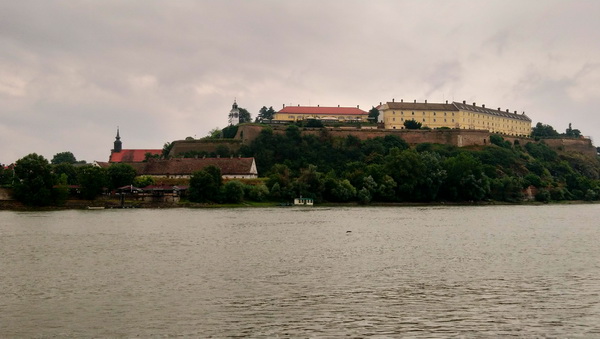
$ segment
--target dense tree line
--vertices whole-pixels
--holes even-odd
[[[389,135],[362,141],[351,135],[344,138],[333,137],[324,129],[317,135],[302,135],[298,126],[290,125],[283,134],[277,134],[266,127],[251,145],[245,146],[240,150],[243,156],[255,156],[259,173],[264,173],[268,178],[265,184],[272,199],[288,200],[300,195],[322,201],[340,202],[355,201],[366,203],[373,201],[382,202],[480,201],[491,200],[514,202],[523,200],[523,190],[532,185],[538,192],[536,198],[542,201],[573,199],[597,200],[600,192],[600,162],[595,158],[587,157],[578,153],[558,153],[543,143],[512,144],[498,135],[491,136],[492,145],[468,148],[460,148],[448,145],[422,144],[410,149],[406,142],[394,135]]]
[[[36,206],[59,205],[67,198],[69,186],[77,185],[83,199],[93,199],[106,190],[110,190],[133,183],[136,173],[132,166],[125,164],[113,164],[107,169],[78,162],[71,156],[65,156],[66,151],[53,158],[66,160],[50,162],[42,156],[34,153],[28,155],[20,159],[15,163],[14,172],[11,179],[15,198],[27,205]]]
[[[238,203],[244,200],[262,201],[266,200],[288,202],[299,196],[314,198],[318,202],[424,202],[447,201],[451,202],[491,200],[513,202],[523,201],[525,188],[533,187],[537,192],[535,198],[540,201],[581,200],[600,200],[600,163],[597,157],[591,157],[578,153],[557,152],[542,142],[512,143],[497,135],[490,136],[491,145],[459,148],[449,145],[423,143],[411,148],[404,140],[394,135],[361,140],[351,135],[343,138],[330,135],[327,129],[321,129],[318,134],[302,134],[299,126],[291,125],[282,133],[276,133],[270,128],[264,128],[252,143],[241,147],[240,152],[243,157],[255,157],[259,173],[265,178],[249,184],[234,180],[223,182],[219,168],[209,167],[193,174],[190,181],[189,200],[197,202]],[[66,197],[69,185],[77,185],[83,198],[92,199],[105,191],[132,184],[141,187],[154,183],[151,177],[137,177],[134,169],[126,164],[114,164],[106,169],[79,162],[67,151],[56,155],[51,162],[34,153],[19,159],[12,170],[2,168],[0,172],[0,184],[14,187],[15,198],[29,205],[39,206],[62,203]],[[223,157],[230,152],[227,148],[218,151]],[[568,127],[567,132],[576,135],[581,133]],[[548,135],[552,134],[550,128],[542,124]]]

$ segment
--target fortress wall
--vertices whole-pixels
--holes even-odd
[[[484,130],[448,129],[434,130],[400,130],[378,129],[332,128],[327,128],[327,132],[334,137],[345,137],[351,134],[361,140],[389,135],[397,135],[411,145],[415,145],[421,143],[432,143],[453,145],[457,147],[490,145],[489,137],[492,134]],[[597,156],[596,150],[590,139],[579,138],[581,139],[544,139],[544,142],[554,149],[575,152],[579,152],[589,156]],[[243,144],[248,144],[258,136],[263,127],[255,125],[241,125],[238,130],[238,134],[235,139],[242,139]],[[502,135],[504,139],[514,144],[517,139],[521,145],[535,141],[531,138],[517,137]],[[300,128],[301,134],[308,134],[319,135],[324,132],[319,128]],[[285,133],[286,125],[276,125],[271,127],[274,133]]]
[[[243,143],[239,140],[180,140],[173,142],[173,147],[168,155],[172,156],[176,156],[180,154],[192,151],[203,152],[211,153],[216,151],[218,146],[224,146],[228,147],[231,152],[238,152],[242,144]]]
[[[575,139],[568,139],[544,139],[544,143],[545,143],[552,148],[562,150],[582,153],[589,156],[597,156],[597,152],[590,139],[581,138]]]

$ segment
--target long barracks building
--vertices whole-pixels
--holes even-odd
[[[436,128],[445,127],[459,129],[466,129],[487,130],[493,133],[498,133],[516,136],[529,136],[531,132],[531,119],[523,113],[519,115],[516,110],[512,114],[507,108],[504,112],[500,107],[496,109],[485,108],[485,105],[478,106],[474,102],[471,106],[465,102],[435,103],[401,102],[392,101],[378,106],[380,113],[379,121],[384,123],[385,129],[404,129],[404,122],[408,120],[414,120],[421,123],[423,127]]]

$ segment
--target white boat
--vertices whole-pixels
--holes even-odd
[[[295,198],[294,201],[294,205],[297,206],[313,206],[314,201],[310,198],[305,198],[299,197],[301,198]]]

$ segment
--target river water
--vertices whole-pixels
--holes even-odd
[[[452,337],[520,336],[600,337],[600,205],[546,205],[542,206],[288,208],[123,210],[35,212],[0,212],[0,337],[153,337],[176,336],[203,337]]]

